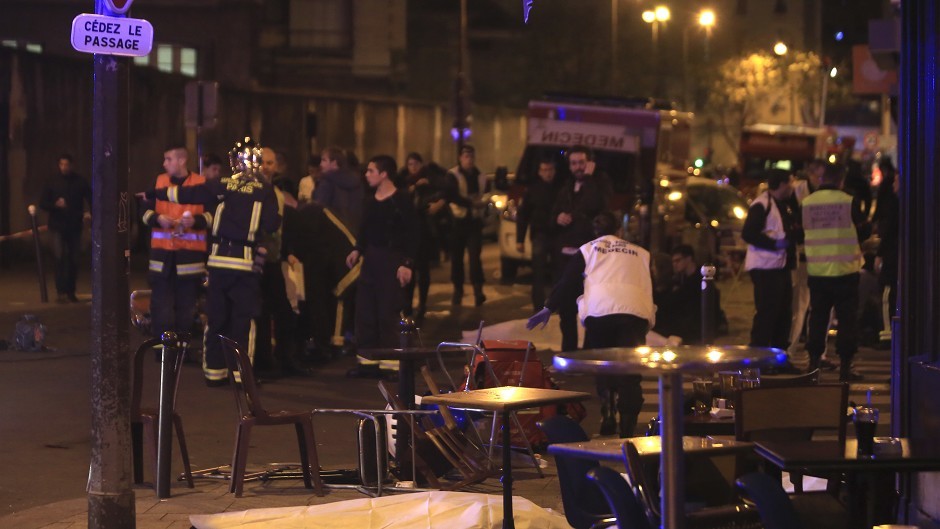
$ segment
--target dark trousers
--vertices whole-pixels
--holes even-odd
[[[462,291],[465,278],[463,257],[466,250],[469,263],[470,280],[474,287],[482,286],[484,279],[481,257],[482,245],[482,224],[476,219],[459,219],[454,222],[451,233],[451,279],[456,291]]]
[[[780,269],[756,269],[749,271],[753,285],[755,310],[751,332],[750,345],[756,347],[773,347],[787,349],[789,340],[789,333],[792,317],[792,283],[790,270],[784,268]]]
[[[189,333],[193,330],[195,319],[195,313],[199,286],[203,278],[202,274],[183,276],[178,276],[175,272],[175,264],[167,260],[163,266],[172,268],[167,273],[159,274],[149,273],[149,281],[151,288],[151,311],[152,329],[154,337],[159,338],[164,332]]]
[[[418,310],[423,313],[426,308],[428,295],[431,281],[430,274],[430,262],[436,249],[434,245],[429,242],[422,240],[419,246],[417,258],[415,260],[414,276],[412,281],[405,288],[405,303],[403,308],[406,315],[411,316],[413,313],[414,293],[416,285],[418,292]],[[426,236],[422,233],[422,237]]]
[[[587,317],[584,322],[585,330],[584,348],[635,347],[644,344],[649,325],[647,320],[628,314],[615,314],[599,317]],[[620,416],[619,431],[621,437],[632,437],[644,401],[641,385],[642,376],[636,375],[626,375],[624,376],[598,376],[596,382],[597,391],[602,400],[602,415],[605,408],[609,411],[615,405]],[[616,403],[612,402],[616,394]]]
[[[404,291],[397,278],[397,270],[401,262],[401,256],[385,248],[377,247],[370,247],[363,250],[362,267],[356,291],[355,325],[357,344],[358,348],[398,347],[400,313],[404,299]]]
[[[534,309],[538,310],[543,307],[546,297],[546,289],[551,283],[551,245],[549,237],[545,234],[538,234],[531,237],[532,251],[532,272],[533,272],[531,297]]]
[[[831,309],[835,308],[835,314],[838,321],[838,330],[836,342],[836,350],[845,366],[852,360],[857,349],[857,316],[859,273],[854,273],[842,276],[830,277],[809,276],[808,281],[810,293],[810,317],[806,348],[811,359],[819,360],[826,348],[826,339]]]
[[[55,265],[55,278],[57,294],[75,295],[76,285],[81,247],[82,232],[67,233],[51,230]]]
[[[255,365],[259,370],[274,370],[281,369],[288,370],[298,367],[296,331],[297,317],[293,310],[287,297],[285,280],[280,262],[265,262],[261,279],[262,308],[256,320],[257,334]],[[274,342],[272,346],[272,327]]]
[[[218,335],[222,335],[235,341],[253,359],[255,338],[254,321],[261,303],[260,277],[258,273],[209,268],[208,314],[208,328],[203,366],[205,378],[213,380],[221,380],[227,377],[227,367]]]
[[[559,325],[562,336],[561,351],[574,351],[579,348],[578,341],[578,311],[576,298],[582,294],[579,291],[573,298],[562,302],[557,311],[559,318]],[[571,258],[572,257],[565,255],[560,252],[554,252],[554,262],[555,278],[562,278],[564,270]],[[578,285],[578,289],[583,289],[583,285]]]

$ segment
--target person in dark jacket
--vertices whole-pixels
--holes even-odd
[[[552,213],[556,231],[554,252],[556,277],[561,277],[571,258],[578,253],[578,247],[594,239],[593,219],[608,208],[608,198],[612,194],[610,182],[606,174],[596,169],[592,151],[584,146],[573,146],[568,152],[568,162],[572,177],[563,185],[556,198]],[[558,308],[562,338],[562,351],[570,351],[578,349],[577,319],[577,305],[572,301],[567,301]]]
[[[73,158],[68,154],[62,154],[58,160],[58,172],[47,181],[43,190],[39,204],[41,208],[49,213],[48,227],[53,239],[53,249],[55,260],[55,271],[57,295],[57,302],[79,301],[75,295],[83,228],[84,206],[86,201],[90,210],[92,202],[91,188],[84,178],[72,170]]]
[[[323,150],[321,154],[321,176],[313,192],[313,200],[334,213],[355,234],[358,230],[362,215],[362,206],[364,198],[364,194],[361,177],[349,169],[347,154],[339,147],[330,147]]]
[[[407,157],[406,166],[398,175],[398,185],[408,190],[417,212],[419,228],[419,238],[415,263],[415,279],[406,288],[406,296],[404,311],[406,316],[413,316],[417,325],[421,325],[425,316],[430,283],[430,263],[438,252],[437,223],[435,219],[443,210],[446,205],[440,186],[446,172],[436,164],[425,165],[420,153],[412,152]],[[417,312],[413,306],[414,286],[418,286],[418,301]]]
[[[355,324],[357,348],[397,347],[399,343],[400,312],[403,305],[404,287],[411,282],[418,239],[417,214],[406,190],[396,188],[391,177],[396,174],[396,163],[391,156],[379,155],[372,158],[367,165],[366,178],[375,195],[366,203],[362,224],[355,248],[347,255],[346,264],[352,270],[362,258],[361,271],[357,291]],[[357,367],[346,374],[351,377],[376,376],[381,368],[393,372],[397,367],[394,363],[370,361],[360,356]]]
[[[465,278],[464,269],[464,252],[468,258],[470,280],[473,286],[475,306],[482,306],[486,299],[483,290],[484,276],[481,257],[482,246],[483,212],[482,194],[486,192],[487,182],[475,164],[475,148],[466,144],[461,148],[458,165],[449,170],[444,181],[444,192],[453,220],[449,236],[451,244],[451,279],[454,288],[452,298],[452,305],[461,305]]]
[[[555,223],[552,214],[554,203],[560,187],[554,159],[549,157],[539,161],[538,176],[528,187],[519,207],[516,220],[516,245],[519,252],[524,252],[524,242],[528,231],[531,242],[532,267],[533,273],[531,300],[535,310],[543,306],[546,294],[545,290],[550,285],[552,253],[551,245],[555,228]]]
[[[876,268],[882,290],[882,321],[883,327],[879,336],[883,348],[891,341],[891,317],[894,315],[897,291],[899,238],[899,211],[898,186],[899,182],[895,169],[890,160],[880,162],[882,181],[878,189],[877,204],[873,219],[880,241],[876,256]]]

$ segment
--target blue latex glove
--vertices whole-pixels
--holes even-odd
[[[550,319],[551,313],[550,309],[546,308],[542,308],[541,310],[529,318],[526,324],[527,330],[531,330],[540,324],[543,329]]]

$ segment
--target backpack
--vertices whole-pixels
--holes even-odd
[[[44,350],[44,343],[46,335],[46,327],[39,320],[37,316],[26,314],[15,324],[13,340],[13,349],[21,351],[28,351],[35,352]]]

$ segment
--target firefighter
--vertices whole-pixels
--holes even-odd
[[[148,280],[152,290],[151,299],[152,330],[155,337],[160,337],[164,332],[189,333],[193,327],[199,286],[206,273],[207,236],[206,227],[212,223],[212,215],[200,204],[179,204],[164,200],[157,200],[143,214],[142,221],[151,228],[151,236]],[[205,183],[204,176],[188,171],[188,151],[183,145],[171,145],[164,153],[163,166],[166,172],[156,177],[155,189],[163,189],[172,186],[195,186]]]
[[[276,231],[281,222],[277,201],[271,186],[260,178],[262,151],[249,137],[237,144],[230,153],[233,175],[196,186],[175,186],[147,191],[144,196],[176,203],[195,203],[210,204],[219,201],[214,213],[211,233],[213,240],[207,262],[209,277],[208,308],[208,331],[206,335],[203,370],[207,386],[222,386],[228,384],[228,374],[219,336],[223,335],[235,341],[253,358],[255,335],[254,319],[260,305],[260,263],[265,258],[258,245],[266,235]]]

